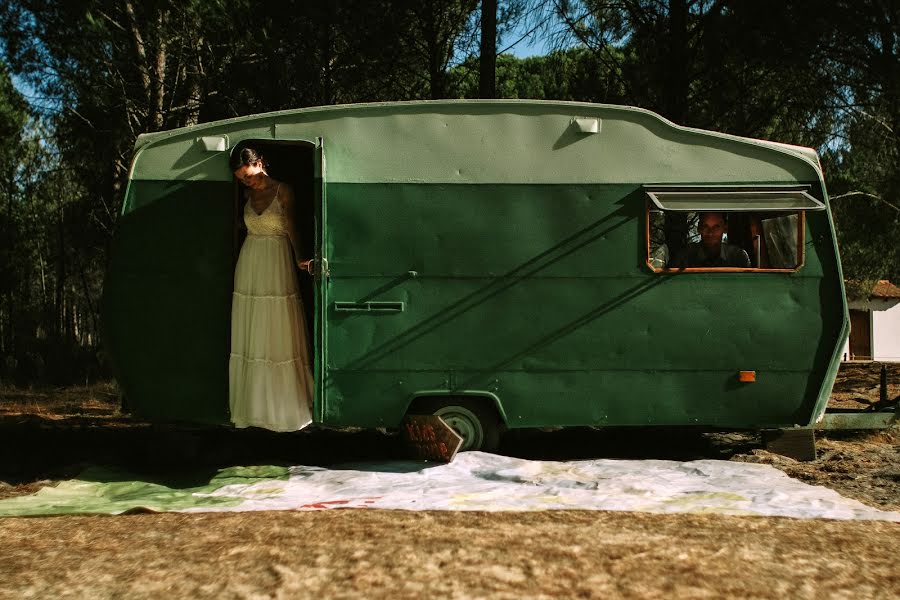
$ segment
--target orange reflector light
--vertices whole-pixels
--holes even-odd
[[[747,383],[756,381],[756,371],[739,371],[739,381]]]

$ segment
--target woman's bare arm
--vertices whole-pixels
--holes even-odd
[[[293,251],[296,264],[302,270],[312,273],[312,259],[304,259],[301,254],[299,240],[296,231],[296,204],[293,189],[289,184],[282,183],[278,198],[281,203],[286,219],[286,226],[287,232]]]

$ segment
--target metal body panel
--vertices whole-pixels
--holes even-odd
[[[314,322],[312,348],[314,382],[313,419],[323,420],[326,394],[325,383],[327,379],[328,341],[326,334],[327,310],[329,302],[327,280],[327,262],[323,261],[324,256],[322,249],[328,246],[327,210],[325,181],[326,175],[326,165],[324,143],[320,137],[317,142],[314,154],[313,183],[315,222],[314,234],[315,262],[315,271],[318,284],[314,286]]]
[[[649,111],[628,107],[569,102],[507,101],[448,101],[347,105],[277,112],[204,124],[181,130],[141,136],[137,144],[141,167],[132,169],[131,179],[231,180],[226,153],[210,153],[197,141],[200,136],[227,135],[233,147],[244,140],[308,140],[324,137],[329,148],[329,181],[345,183],[555,183],[688,183],[708,181],[711,165],[715,165],[715,179],[720,182],[816,181],[819,168],[805,153],[777,144],[678,126]],[[578,130],[574,116],[602,118],[604,124],[600,134],[586,135]]]
[[[398,426],[412,399],[420,394],[483,395],[512,427],[571,425],[696,425],[733,428],[809,426],[824,410],[847,332],[847,311],[830,210],[806,213],[805,264],[793,273],[655,273],[646,265],[645,185],[802,185],[828,207],[820,172],[805,150],[678,127],[644,110],[575,103],[447,102],[337,107],[254,116],[141,138],[116,238],[103,302],[107,336],[130,407],[143,417],[227,422],[227,367],[232,261],[232,186],[225,152],[208,152],[195,140],[220,134],[233,143],[248,139],[320,139],[316,178],[318,279],[316,293],[316,422],[338,426]],[[575,131],[574,118],[601,118],[602,130],[592,136]],[[737,381],[741,370],[757,371],[754,384]],[[328,144],[327,175],[322,148]]]
[[[836,272],[834,260],[820,260],[819,253],[830,254],[825,214],[807,215],[808,261],[795,273],[721,273],[655,274],[647,269],[640,251],[644,204],[637,186],[386,185],[334,184],[329,187],[330,215],[343,226],[334,230],[329,293],[335,302],[402,301],[405,310],[387,314],[330,310],[328,322],[329,351],[328,398],[333,410],[323,417],[330,424],[353,422],[370,426],[390,424],[406,409],[401,400],[421,389],[483,389],[500,397],[511,427],[590,424],[756,426],[809,422],[822,390],[810,381],[822,382],[828,357],[841,336],[840,286],[824,274]],[[756,370],[758,382],[744,385],[737,380],[739,370]]]
[[[104,284],[102,307],[104,343],[113,363],[128,408],[145,418],[216,423],[228,420],[228,372],[230,305],[233,286],[232,254],[233,190],[231,183],[203,182],[142,181],[129,187],[132,209],[119,216]]]

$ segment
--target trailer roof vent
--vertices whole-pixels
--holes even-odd
[[[228,137],[224,134],[219,136],[205,136],[197,138],[197,143],[203,147],[205,151],[216,152],[226,151],[228,148]]]
[[[591,134],[599,133],[601,129],[601,121],[599,118],[575,117],[573,122],[578,131],[582,133]]]

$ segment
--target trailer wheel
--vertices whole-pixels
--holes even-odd
[[[419,401],[410,411],[417,414],[432,414],[440,417],[455,431],[464,439],[459,451],[476,450],[491,452],[496,450],[499,445],[500,431],[500,424],[496,412],[482,402],[467,398],[430,398]]]

